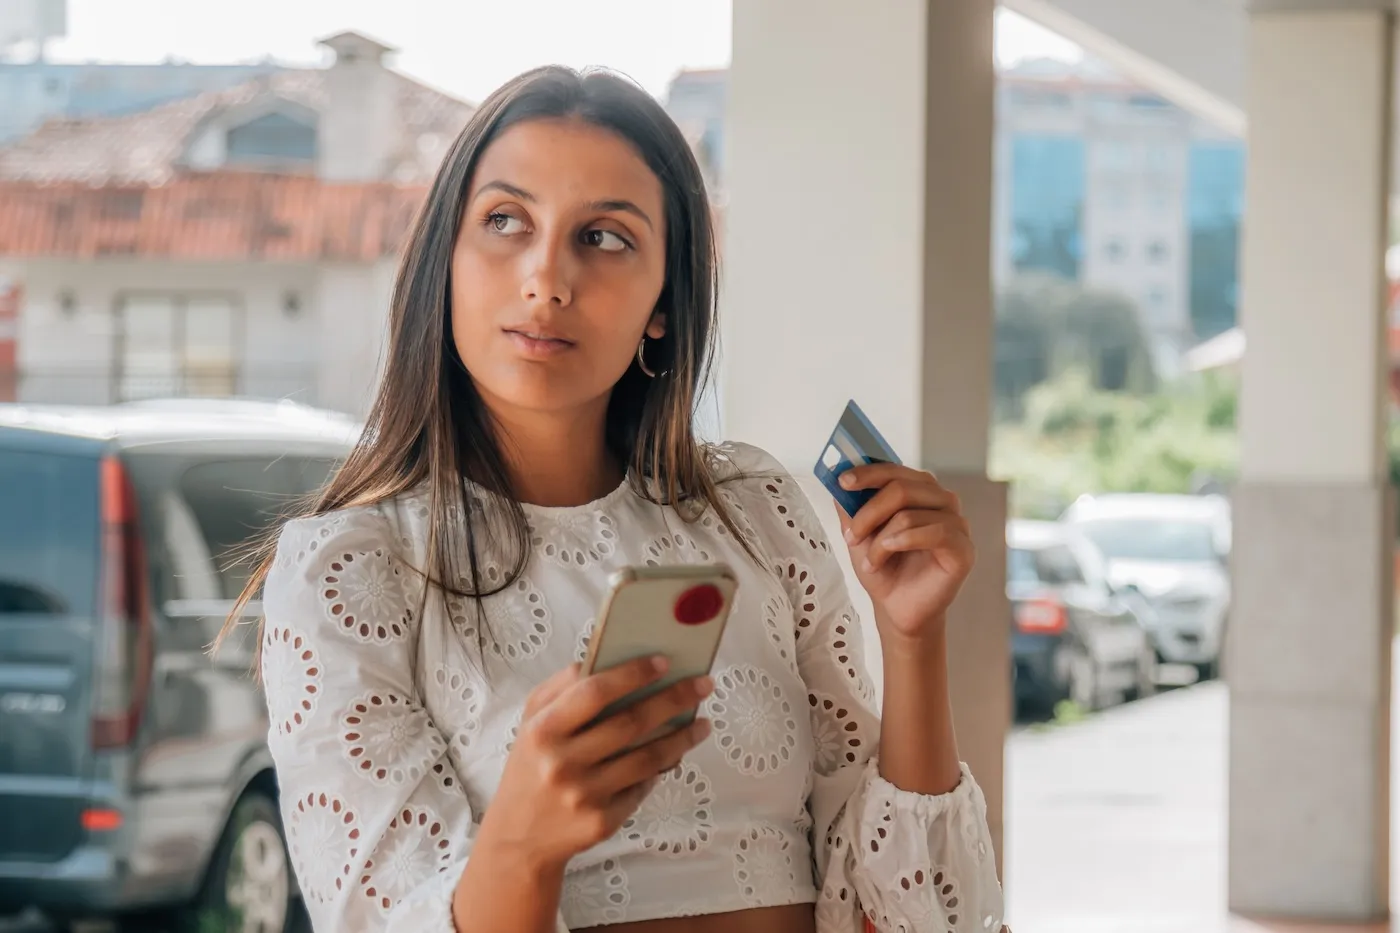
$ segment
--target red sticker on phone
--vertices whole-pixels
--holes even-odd
[[[723,596],[718,587],[712,584],[701,584],[682,593],[676,602],[673,609],[675,620],[681,624],[690,625],[703,624],[715,618],[723,607]]]

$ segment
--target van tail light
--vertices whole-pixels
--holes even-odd
[[[140,534],[136,495],[122,460],[108,455],[100,463],[101,531],[98,614],[93,662],[93,690],[91,745],[95,750],[120,748],[129,745],[137,734],[150,686],[153,650],[145,554]]]
[[[1020,603],[1015,609],[1015,619],[1017,627],[1021,632],[1029,634],[1060,634],[1067,628],[1067,613],[1063,604],[1056,599],[1043,598]]]
[[[123,823],[123,818],[120,811],[109,809],[93,808],[82,811],[81,822],[84,829],[90,832],[108,832],[120,829]]]

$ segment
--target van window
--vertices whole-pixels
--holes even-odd
[[[299,497],[317,493],[327,484],[340,462],[329,458],[302,458],[288,457],[285,461],[293,471],[293,493]]]
[[[99,517],[98,461],[95,457],[42,451],[0,449],[0,615],[28,614],[89,616],[94,612],[97,588]]]
[[[1082,570],[1072,550],[1065,545],[1055,545],[1042,549],[1037,553],[1036,562],[1038,575],[1042,582],[1054,586],[1085,583]]]
[[[295,484],[290,473],[290,465],[281,458],[214,461],[194,464],[184,471],[178,485],[179,499],[183,500],[183,510],[179,505],[166,510],[166,530],[174,561],[179,597],[187,599],[214,598],[237,599],[253,569],[245,560],[247,547],[290,508],[295,497]],[[179,541],[191,537],[197,528],[202,545],[188,550],[183,561],[174,560]]]

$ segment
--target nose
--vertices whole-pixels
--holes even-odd
[[[571,252],[559,237],[547,236],[538,237],[535,246],[525,254],[526,269],[521,288],[522,298],[529,304],[543,303],[563,307],[569,306],[572,300],[572,290],[575,271]]]

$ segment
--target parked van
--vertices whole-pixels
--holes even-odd
[[[0,404],[0,916],[34,907],[54,917],[106,916],[128,929],[213,929],[280,933],[304,922],[278,813],[276,780],[266,744],[267,710],[251,672],[254,643],[249,625],[213,660],[206,654],[250,571],[231,560],[296,500],[318,489],[349,449],[360,427],[345,417],[287,403],[175,400],[82,409]]]

